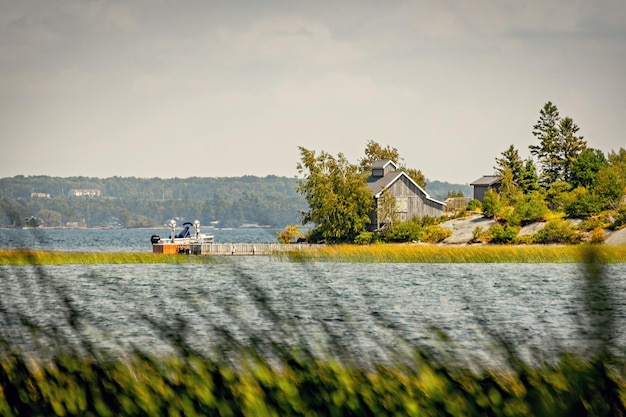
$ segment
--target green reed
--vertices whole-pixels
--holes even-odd
[[[206,263],[219,261],[215,257],[182,255],[184,254],[167,255],[150,253],[119,252],[67,252],[45,251],[37,251],[17,249],[9,249],[7,250],[0,250],[0,265],[51,265],[74,264],[130,264],[187,263]]]
[[[306,251],[294,251],[275,255],[287,257],[292,260],[302,262],[329,262],[404,263],[578,263],[583,262],[587,245],[477,245],[463,246],[441,245],[407,244],[378,244],[374,245],[330,245],[316,250]],[[626,246],[595,245],[594,249],[603,263],[626,263]]]

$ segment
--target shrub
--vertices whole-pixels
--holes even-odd
[[[491,227],[489,231],[491,236],[491,243],[513,243],[516,237],[518,232],[517,228],[508,224],[504,226],[496,224]]]
[[[486,217],[494,217],[501,210],[502,204],[501,198],[499,194],[490,188],[485,194],[483,204],[483,215]]]
[[[531,192],[531,193],[520,196],[517,200],[515,205],[514,214],[522,225],[533,222],[546,220],[546,215],[549,210],[544,197],[541,193],[535,192]]]
[[[569,201],[569,195],[568,191],[571,187],[569,183],[561,181],[558,181],[553,184],[547,192],[546,197],[547,202],[549,209],[554,210],[562,210],[567,202]]]
[[[599,213],[603,208],[603,204],[597,196],[593,193],[589,192],[586,188],[578,187],[570,192],[567,201],[564,206],[564,211],[568,217],[577,218],[585,218]]]
[[[472,199],[468,202],[466,211],[473,211],[478,212],[482,211],[483,207],[483,205],[479,200],[475,199]]]
[[[442,227],[438,225],[433,225],[429,226],[426,226],[423,231],[421,238],[422,242],[433,243],[438,243],[442,241],[448,237],[452,235],[452,231],[448,229]]]
[[[622,205],[617,211],[615,215],[613,223],[610,225],[611,229],[619,229],[626,225],[626,205]]]
[[[479,226],[476,226],[472,232],[472,238],[470,242],[472,243],[477,242],[479,241],[481,236],[483,232],[483,228]]]
[[[589,234],[589,243],[596,244],[602,243],[604,242],[606,238],[606,234],[604,229],[602,228],[597,228],[592,230]]]
[[[440,219],[439,219],[435,217],[428,216],[424,216],[420,221],[422,226],[426,226],[435,225],[439,223],[440,223]]]
[[[375,238],[374,233],[365,231],[356,236],[354,243],[362,245],[370,244],[373,242]]]
[[[601,215],[589,217],[578,226],[578,230],[583,231],[591,231],[599,228],[604,229],[610,227],[611,222],[607,215]]]
[[[385,237],[387,241],[392,242],[402,242],[419,241],[421,236],[423,232],[422,228],[418,221],[408,220],[399,223],[393,226],[391,230],[387,233]]]
[[[526,245],[534,243],[534,237],[533,235],[525,234],[527,235],[517,236],[516,237],[513,244]]]
[[[559,219],[556,220],[548,221],[543,229],[536,233],[534,239],[535,243],[539,243],[544,244],[553,243],[572,244],[580,242],[580,236],[572,224],[565,220]]]

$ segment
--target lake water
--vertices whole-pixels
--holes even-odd
[[[86,265],[0,267],[0,336],[25,349],[32,349],[36,342],[22,323],[30,321],[44,330],[62,335],[73,341],[78,339],[77,331],[67,325],[73,307],[84,320],[80,328],[81,337],[114,352],[122,352],[134,346],[153,352],[169,351],[162,332],[181,332],[192,347],[209,352],[218,345],[220,330],[227,329],[238,340],[247,344],[252,336],[294,345],[303,343],[321,352],[342,345],[354,356],[383,358],[390,348],[401,348],[405,340],[417,346],[440,347],[445,350],[454,345],[466,357],[486,361],[493,360],[493,339],[488,334],[495,333],[513,341],[523,355],[531,359],[546,358],[563,349],[583,351],[594,331],[585,312],[582,291],[584,266],[575,264],[424,264],[292,263],[268,257],[227,257],[215,264]],[[28,238],[29,230],[1,232],[3,248],[9,241],[34,242],[31,246],[57,250],[76,250],[149,251],[150,230],[69,230],[47,231],[44,237]],[[623,349],[626,344],[626,264],[604,265],[612,304],[611,311],[617,326],[609,330],[612,342]],[[431,326],[436,326],[451,338],[453,344],[441,344]],[[273,240],[267,231],[254,230],[257,239]],[[233,241],[234,232],[225,236],[220,241]]]
[[[169,237],[170,229],[29,229],[0,228],[0,248],[25,248],[58,251],[120,252],[152,252],[150,237],[154,234],[163,237]],[[261,228],[212,229],[201,227],[201,234],[213,234],[217,243],[265,243],[270,242],[277,243],[277,229]],[[180,226],[177,231],[181,230]]]

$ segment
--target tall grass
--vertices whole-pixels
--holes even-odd
[[[199,256],[189,256],[180,254],[172,255],[168,255],[148,253],[137,253],[129,252],[125,253],[101,252],[68,252],[36,251],[21,249],[8,249],[4,250],[0,249],[0,265],[50,265],[73,264],[118,264],[167,263],[198,263],[215,262],[219,260],[213,257]]]
[[[374,263],[378,262],[401,263],[578,263],[583,262],[587,248],[583,246],[563,245],[502,246],[492,245],[454,246],[410,244],[381,244],[368,246],[358,245],[329,245],[313,251],[295,251],[275,255],[287,257],[292,260],[302,262],[318,261],[341,262],[361,262]],[[602,263],[626,263],[626,246],[614,246],[598,245],[594,250]]]

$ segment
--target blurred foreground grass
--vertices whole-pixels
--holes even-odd
[[[180,416],[391,416],[626,416],[626,363],[623,348],[612,345],[623,323],[616,323],[603,266],[604,253],[589,246],[579,253],[586,266],[580,287],[590,328],[585,355],[561,352],[556,361],[527,364],[515,350],[516,343],[486,329],[497,344],[493,354],[502,357],[501,365],[496,368],[470,366],[455,355],[413,345],[407,350],[389,352],[392,361],[364,364],[357,358],[333,354],[317,355],[305,346],[295,349],[286,347],[278,336],[257,333],[250,327],[251,344],[245,346],[230,336],[228,329],[212,324],[221,335],[220,348],[212,355],[203,354],[191,348],[187,342],[184,322],[168,326],[147,320],[174,350],[174,354],[155,356],[138,349],[122,357],[109,355],[84,339],[80,350],[60,339],[48,344],[49,354],[42,358],[17,350],[0,322],[0,415],[5,416]],[[266,294],[249,279],[248,291],[263,314],[274,319],[281,335],[288,336],[288,326],[284,327]],[[69,325],[80,335],[86,320],[65,297]],[[23,322],[25,332],[46,332],[29,322]],[[0,319],[11,313],[0,307]]]
[[[220,362],[196,355],[157,359],[138,352],[128,360],[98,360],[73,356],[57,356],[52,363],[39,364],[17,353],[3,355],[0,370],[0,414],[4,416],[23,415],[174,416],[178,415],[193,416],[282,416],[295,415],[318,416],[581,416],[623,416],[626,399],[623,362],[613,367],[597,358],[590,360],[563,354],[558,363],[534,368],[514,362],[512,371],[491,370],[478,373],[450,364],[441,363],[416,351],[413,361],[408,364],[364,369],[328,360],[320,360],[293,352],[283,352],[279,361],[269,362],[253,354],[241,356],[237,364]]]

